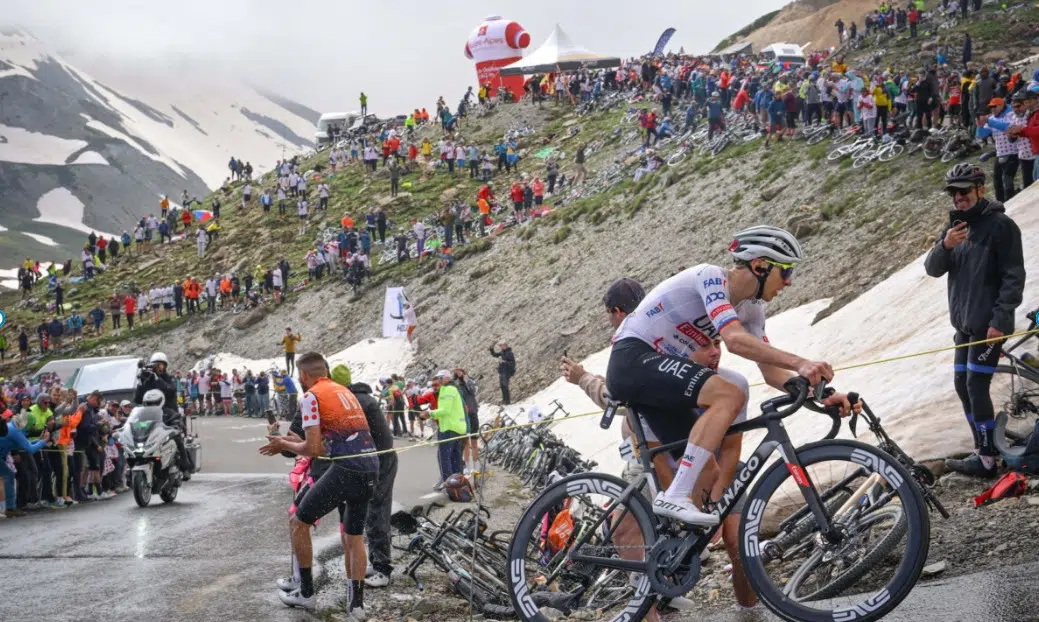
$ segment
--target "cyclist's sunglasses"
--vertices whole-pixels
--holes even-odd
[[[780,268],[781,272],[781,278],[785,281],[790,279],[793,274],[795,266],[794,264],[777,262],[772,260],[764,259],[764,260],[768,265]]]
[[[949,196],[954,198],[958,196],[965,196],[969,194],[974,188],[948,188],[946,191]]]

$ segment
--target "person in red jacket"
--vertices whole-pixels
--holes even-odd
[[[136,311],[136,301],[133,295],[127,295],[123,301],[124,309],[128,326],[128,330],[133,330],[134,319]]]
[[[489,182],[480,188],[477,193],[477,200],[483,199],[489,203],[496,198],[493,191],[493,182]]]
[[[408,148],[408,159],[412,162],[416,161],[418,154],[418,150],[415,144],[410,144]]]
[[[519,180],[515,180],[510,190],[510,195],[514,208],[514,215],[517,223],[522,222],[523,198],[524,193],[523,188]]]
[[[1028,123],[1024,126],[1015,126],[1008,129],[1007,133],[1012,136],[1024,137],[1030,140],[1032,153],[1034,155],[1039,154],[1039,94],[1027,89],[1023,91],[1024,103],[1025,108],[1028,113]],[[1034,180],[1039,172],[1039,165],[1034,165],[1038,158],[1032,160],[1033,169],[1031,177]]]

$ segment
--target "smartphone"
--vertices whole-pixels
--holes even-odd
[[[269,425],[273,425],[277,422],[277,418],[273,412],[268,412],[267,415],[267,420]]]

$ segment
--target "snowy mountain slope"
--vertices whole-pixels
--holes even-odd
[[[136,219],[155,210],[162,193],[177,201],[184,190],[196,197],[219,185],[228,173],[226,166],[231,155],[251,162],[258,173],[270,169],[278,159],[310,148],[314,121],[296,115],[314,112],[285,98],[261,93],[241,83],[180,74],[158,75],[99,66],[103,79],[48,51],[44,44],[20,29],[0,31],[0,197],[0,227],[0,267],[7,267],[26,256],[50,260],[73,256],[90,230],[117,232],[130,228]]]
[[[773,345],[816,360],[827,360],[837,368],[951,346],[954,329],[949,326],[945,278],[931,278],[924,273],[922,256],[830,316],[812,325],[815,315],[830,304],[826,298],[768,318],[768,336]],[[960,403],[953,388],[953,351],[948,351],[837,372],[834,385],[843,391],[858,391],[882,420],[887,431],[908,452],[919,460],[940,457],[971,449],[971,440]],[[1039,246],[1039,188],[1033,187],[1007,202],[1008,213],[1021,227],[1027,275],[1023,304],[1017,310],[1016,330],[1024,330],[1028,323],[1025,314],[1039,306],[1039,255],[1033,251]],[[623,465],[617,453],[621,425],[615,421],[611,430],[601,430],[595,416],[558,423],[554,430],[572,446],[598,462],[602,468],[619,474]],[[560,379],[516,406],[537,405],[545,413],[552,411],[551,401],[558,398],[572,414],[597,410],[580,389]],[[784,420],[795,446],[821,438],[829,429],[829,419],[806,410]],[[722,356],[722,365],[742,372],[753,384],[763,381],[756,365],[727,353]],[[758,404],[779,393],[770,387],[761,386],[750,389],[750,417],[759,413]],[[609,356],[609,347],[582,361],[587,370],[604,375]],[[756,446],[761,434],[747,434],[744,443],[745,456]],[[994,380],[992,396],[1008,395],[1008,387]],[[871,433],[860,424],[860,438],[872,443]],[[851,437],[846,426],[839,436]]]

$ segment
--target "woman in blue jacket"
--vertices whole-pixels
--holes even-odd
[[[15,486],[15,475],[7,465],[6,459],[13,449],[31,454],[37,453],[44,445],[49,437],[46,433],[39,440],[32,442],[28,441],[23,431],[16,427],[8,421],[10,412],[6,411],[0,419],[0,474],[3,478],[3,489],[4,497],[0,502],[0,514],[7,516],[18,516],[22,514],[17,509]]]

